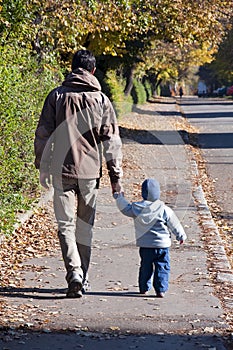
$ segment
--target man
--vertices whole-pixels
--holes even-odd
[[[67,76],[62,85],[50,92],[45,101],[35,134],[35,167],[40,170],[40,184],[47,189],[50,182],[50,175],[52,175],[52,182],[54,189],[54,210],[58,226],[58,235],[66,271],[66,278],[68,285],[67,297],[81,297],[87,280],[87,276],[91,253],[91,245],[96,205],[97,191],[101,174],[102,152],[105,158],[113,193],[122,191],[120,180],[122,173],[121,162],[122,158],[121,149],[121,142],[115,113],[111,103],[105,94],[101,92],[100,84],[94,75],[96,60],[92,53],[87,50],[80,50],[74,54],[72,62],[72,72]]]

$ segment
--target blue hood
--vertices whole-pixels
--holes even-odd
[[[160,197],[160,185],[158,181],[154,179],[146,179],[142,184],[142,196],[144,200],[147,200],[153,202],[159,199]]]

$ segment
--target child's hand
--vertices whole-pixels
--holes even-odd
[[[120,196],[123,197],[124,196],[124,192],[114,192],[113,194],[113,198],[116,199]]]

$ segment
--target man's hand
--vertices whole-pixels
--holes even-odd
[[[116,193],[116,192],[118,193],[123,192],[123,188],[120,182],[121,181],[119,181],[115,183],[111,183],[112,189],[112,194]]]
[[[49,189],[49,185],[51,184],[50,177],[50,176],[49,172],[47,172],[41,171],[40,174],[40,183],[45,189]]]

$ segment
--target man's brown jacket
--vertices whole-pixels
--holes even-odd
[[[101,92],[101,88],[99,83],[95,76],[85,70],[80,68],[68,75],[63,84],[50,92],[45,101],[35,134],[35,166],[42,171],[47,172],[53,175],[61,175],[66,177],[88,179],[97,178],[101,177],[102,157],[103,152],[109,173],[111,183],[117,183],[122,174],[121,161],[122,160],[121,143],[117,121],[115,113],[111,103],[107,96]]]

